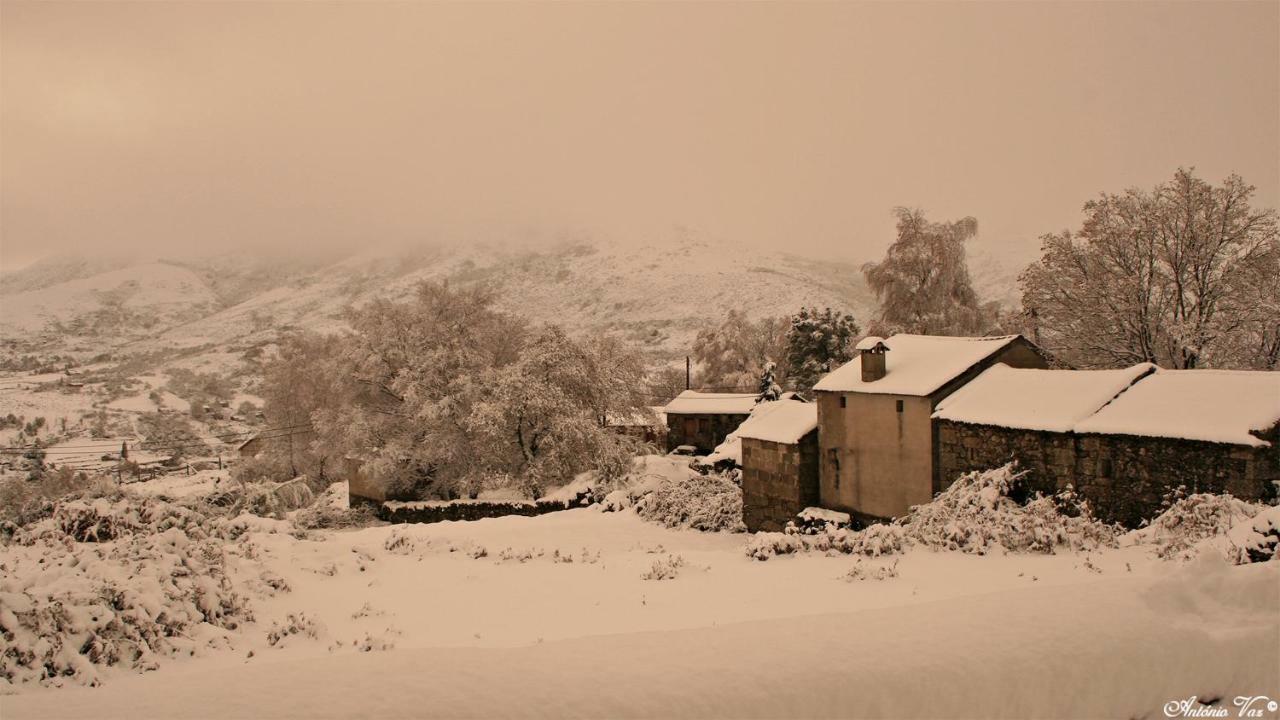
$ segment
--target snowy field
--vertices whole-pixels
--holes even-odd
[[[192,657],[164,658],[152,673],[104,668],[101,687],[0,686],[0,717],[10,718],[397,717],[1161,717],[1164,704],[1177,699],[1280,694],[1280,562],[1230,566],[1213,550],[1185,562],[1158,560],[1147,544],[1085,553],[973,555],[914,548],[895,558],[861,559],[812,553],[753,561],[744,551],[749,535],[665,529],[628,512],[608,513],[588,508],[538,516],[291,534],[288,521],[257,520],[233,548],[229,572],[238,588],[251,588],[255,621],[225,634],[221,649],[198,648]],[[896,569],[893,578],[851,580],[847,574],[855,564]],[[5,549],[10,568],[35,559],[21,556],[38,549],[12,546]]]

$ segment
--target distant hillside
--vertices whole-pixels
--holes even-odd
[[[737,308],[754,317],[788,315],[805,304],[851,312],[865,328],[876,308],[857,265],[773,252],[752,251],[698,240],[629,246],[579,242],[530,249],[496,245],[427,247],[391,254],[372,253],[325,259],[273,259],[235,255],[125,263],[68,259],[36,265],[3,278],[0,339],[50,350],[59,346],[137,352],[190,349],[233,350],[272,341],[280,332],[295,328],[334,330],[344,327],[343,312],[377,297],[406,299],[423,280],[446,280],[456,285],[484,284],[496,290],[501,308],[539,322],[554,322],[580,333],[615,332],[662,358],[687,354],[697,331]],[[989,299],[1012,301],[1014,275],[988,257],[970,261],[980,294]]]

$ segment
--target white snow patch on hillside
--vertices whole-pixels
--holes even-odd
[[[68,323],[103,309],[107,303],[118,301],[122,310],[147,314],[163,326],[212,309],[217,300],[199,277],[189,270],[165,263],[149,262],[61,283],[40,289],[6,295],[0,301],[4,311],[0,315],[0,337],[17,337],[23,334],[39,332],[52,323]]]

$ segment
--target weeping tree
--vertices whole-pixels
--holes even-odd
[[[980,335],[990,330],[995,318],[996,304],[981,304],[973,288],[967,265],[965,243],[977,234],[977,219],[968,217],[952,222],[929,222],[921,210],[898,207],[894,210],[897,220],[897,237],[882,261],[864,264],[862,273],[879,300],[880,314],[870,329],[873,334],[886,336],[898,332],[945,335]]]
[[[1045,347],[1077,367],[1103,367],[1149,362],[1176,369],[1207,366],[1275,369],[1280,355],[1280,250],[1277,239],[1277,217],[1274,209],[1255,209],[1249,204],[1255,189],[1233,174],[1217,187],[1195,177],[1193,169],[1179,169],[1172,179],[1149,190],[1131,189],[1119,194],[1106,193],[1085,204],[1082,228],[1042,237],[1042,257],[1020,276],[1024,314]]]

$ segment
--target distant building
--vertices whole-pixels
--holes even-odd
[[[709,453],[746,420],[757,403],[757,395],[753,393],[706,393],[687,389],[666,405],[663,411],[666,417],[668,451],[683,445],[693,446],[699,453]]]

